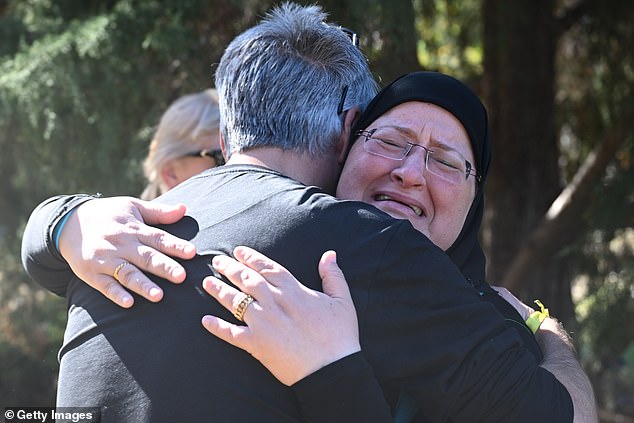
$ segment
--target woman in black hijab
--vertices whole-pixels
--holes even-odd
[[[527,327],[522,316],[487,283],[485,273],[486,259],[478,239],[479,230],[482,222],[484,205],[484,187],[492,156],[492,150],[489,134],[487,113],[479,98],[466,85],[454,78],[438,72],[414,72],[402,76],[381,90],[371,102],[355,125],[351,143],[360,142],[358,134],[370,128],[375,121],[397,106],[413,101],[427,103],[438,106],[452,114],[460,123],[467,133],[474,159],[473,166],[477,171],[475,195],[462,228],[456,239],[446,251],[450,258],[461,270],[467,281],[478,290],[482,299],[491,303],[504,315],[509,324],[516,328],[527,346],[539,363],[543,357],[531,330]]]

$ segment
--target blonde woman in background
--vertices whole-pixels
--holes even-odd
[[[224,160],[220,149],[219,136],[219,126],[220,118],[217,93],[215,89],[208,89],[198,93],[185,95],[173,102],[161,117],[159,124],[150,145],[148,154],[144,162],[143,167],[148,184],[141,195],[141,199],[150,200],[159,196],[190,177],[207,169],[224,164]]]

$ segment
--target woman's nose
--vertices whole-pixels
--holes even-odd
[[[413,149],[403,160],[399,161],[395,168],[391,171],[391,177],[405,187],[418,187],[426,184],[426,179],[425,175],[426,169],[425,163],[426,155],[426,151],[423,149]]]

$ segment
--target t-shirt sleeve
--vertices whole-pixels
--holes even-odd
[[[69,282],[74,276],[68,264],[61,256],[54,244],[53,232],[57,224],[63,219],[65,215],[84,202],[94,198],[93,196],[81,194],[50,197],[36,207],[29,218],[23,234],[21,250],[22,263],[27,274],[35,281],[50,291],[64,297]]]
[[[302,422],[307,423],[338,423],[360,422],[369,423],[393,423],[391,413],[378,382],[375,378],[371,368],[361,352],[343,358],[323,368],[301,380],[292,386],[300,405],[302,413]]]

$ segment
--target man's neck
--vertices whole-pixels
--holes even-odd
[[[333,162],[337,159],[324,156],[317,158],[306,154],[302,154],[273,147],[259,147],[246,151],[232,154],[226,164],[253,164],[268,168],[277,171],[306,185],[313,185],[318,187],[329,193],[333,193],[336,185],[336,180],[338,176],[337,171],[333,171]]]

